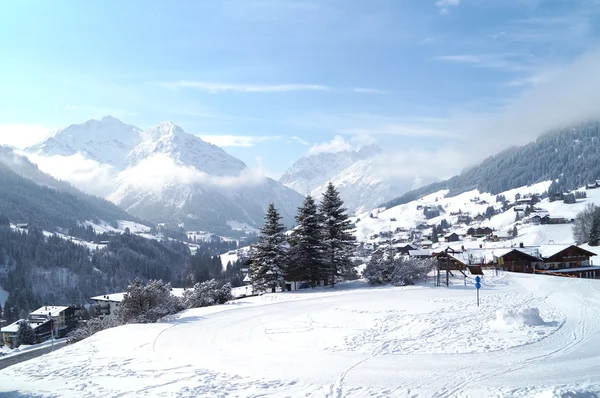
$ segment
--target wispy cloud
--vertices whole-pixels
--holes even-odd
[[[309,150],[309,154],[328,153],[333,153],[340,152],[351,149],[351,145],[345,139],[345,138],[337,134],[331,141],[313,145]]]
[[[274,93],[281,92],[304,91],[329,91],[332,89],[328,86],[316,84],[279,84],[275,85],[253,84],[240,84],[198,81],[192,81],[183,80],[175,82],[164,82],[159,85],[171,89],[176,89],[187,88],[196,89],[212,93],[227,92],[253,92]]]
[[[352,91],[359,93],[378,94],[387,94],[388,92],[383,90],[371,88],[355,87],[356,88],[352,88]]]
[[[469,64],[478,67],[484,68],[505,69],[515,71],[517,71],[534,68],[524,58],[523,54],[505,53],[485,53],[481,54],[455,54],[438,56],[433,59],[438,61],[458,63]]]
[[[200,138],[207,142],[211,143],[220,147],[252,147],[259,143],[268,141],[272,141],[281,139],[281,136],[259,136],[237,135],[199,135]]]
[[[49,128],[35,124],[0,124],[0,145],[6,145],[21,149],[38,143],[49,137],[53,131]]]
[[[301,144],[306,146],[311,145],[308,142],[297,136],[293,136],[292,139],[292,140],[297,142]]]
[[[450,12],[450,8],[459,6],[461,0],[439,0],[435,2],[435,4],[441,14],[447,14]]]
[[[420,44],[423,45],[427,45],[435,43],[436,39],[435,37],[428,37],[422,40],[421,40]]]
[[[425,125],[407,124],[387,124],[385,125],[377,125],[372,127],[347,129],[342,131],[345,134],[360,136],[373,136],[382,135],[406,137],[435,137],[456,138],[460,138],[458,135],[450,131]]]

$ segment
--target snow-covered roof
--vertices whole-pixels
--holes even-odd
[[[0,329],[0,332],[5,333],[15,333],[18,331],[19,323],[23,321],[24,320],[19,320],[15,322]]]
[[[412,256],[429,256],[431,255],[431,251],[427,250],[409,250],[409,255]]]
[[[542,257],[547,258],[552,256],[566,249],[573,245],[567,244],[550,244],[546,245],[540,245],[538,248],[539,252]]]
[[[70,307],[64,306],[44,306],[30,313],[32,314],[29,315],[45,315],[45,316],[49,315],[55,317],[60,315],[60,313],[64,311]]]

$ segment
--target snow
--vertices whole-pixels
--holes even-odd
[[[535,308],[524,308],[520,310],[514,310],[510,309],[497,311],[494,323],[495,327],[508,327],[539,326],[546,324],[542,318],[541,318],[539,309],[534,307]]]
[[[126,292],[120,292],[118,293],[114,293],[92,297],[89,299],[97,301],[104,301],[119,302],[123,301]],[[183,297],[184,293],[187,289],[185,288],[172,288],[171,291],[172,294],[177,297]]]
[[[60,315],[60,313],[69,308],[70,307],[62,306],[44,306],[32,312],[30,315],[46,315],[50,314],[50,316],[56,317]]]
[[[231,262],[231,264],[235,264],[238,260],[238,256],[237,251],[231,251],[220,255],[221,261],[222,266],[224,270],[226,269],[228,262]]]
[[[62,343],[68,340],[66,338],[62,338],[58,339],[54,339],[54,342],[50,339],[38,344],[30,345],[20,345],[19,347],[12,349],[5,346],[0,352],[6,354],[3,356],[0,355],[0,360],[11,356],[20,354],[26,352],[33,351],[51,346],[54,344]]]
[[[506,273],[498,276],[485,274],[481,291],[481,305],[476,307],[473,279],[455,280],[451,288],[435,287],[430,283],[409,287],[369,287],[360,282],[341,284],[336,288],[262,295],[235,300],[225,305],[188,310],[155,324],[128,325],[104,331],[88,339],[42,357],[12,366],[0,372],[0,391],[23,395],[56,395],[64,397],[149,396],[266,396],[319,397],[416,396],[526,396],[572,392],[574,396],[594,396],[600,392],[600,383],[596,376],[600,371],[600,281]]]
[[[6,291],[0,287],[0,305],[3,307],[9,295],[7,291]]]
[[[247,233],[260,233],[259,229],[256,228],[247,224],[248,223],[241,222],[234,220],[229,220],[231,221],[227,221],[227,225],[229,225],[230,226],[232,230],[243,231]]]

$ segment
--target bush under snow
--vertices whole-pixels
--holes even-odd
[[[363,271],[363,277],[368,280],[371,284],[381,284],[390,283],[396,286],[401,286],[412,285],[426,277],[427,273],[433,269],[434,264],[434,260],[428,259],[419,259],[402,256],[388,257],[383,256],[378,258],[372,258]]]

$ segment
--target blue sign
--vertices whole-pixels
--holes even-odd
[[[475,280],[477,283],[481,282],[481,280],[480,276],[476,276],[475,279]]]
[[[475,285],[476,289],[480,289],[481,285],[479,282],[475,282],[477,283]]]

